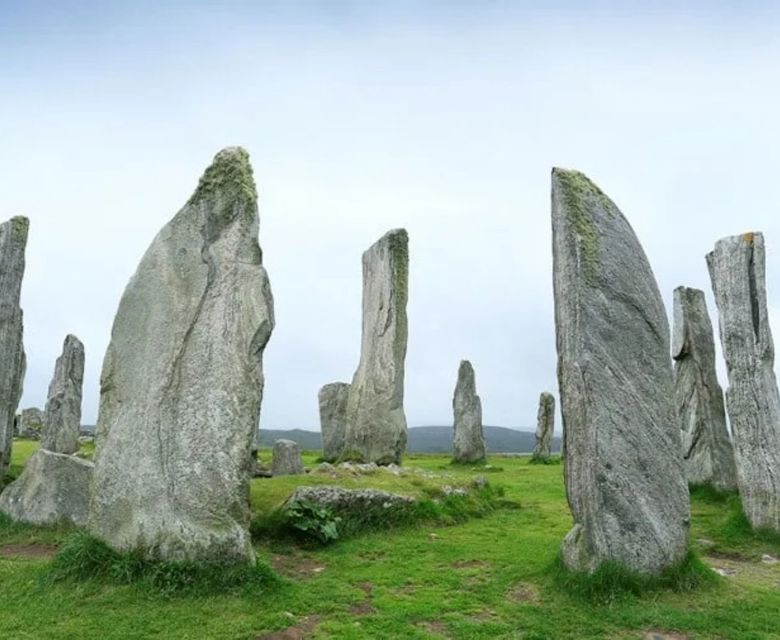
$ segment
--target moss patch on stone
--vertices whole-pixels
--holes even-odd
[[[596,204],[602,208],[610,215],[614,215],[617,209],[614,204],[603,191],[581,172],[555,168],[554,173],[560,184],[564,203],[569,222],[578,237],[585,271],[586,278],[591,281],[597,277],[600,263],[598,235],[588,209],[592,204]]]

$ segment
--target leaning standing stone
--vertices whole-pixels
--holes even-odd
[[[170,560],[254,562],[249,530],[249,466],[253,436],[258,422],[263,385],[262,355],[274,325],[272,296],[258,241],[257,195],[247,152],[239,147],[220,150],[189,201],[157,235],[141,261],[120,302],[103,366],[96,443],[96,461],[89,520],[90,531],[119,550],[136,550],[147,556]]]
[[[771,529],[780,533],[780,398],[774,371],[774,347],[767,314],[764,237],[760,232],[723,238],[716,243],[714,251],[706,256],[719,315],[721,343],[728,371],[729,386],[726,392],[726,402],[731,424],[739,488],[744,512],[753,527]]]
[[[476,393],[475,374],[470,362],[465,360],[460,363],[453,401],[454,423],[453,454],[453,461],[463,463],[471,463],[483,461],[486,456],[486,448],[483,432],[481,399]]]
[[[703,291],[679,286],[674,292],[674,321],[672,351],[674,360],[675,400],[682,440],[682,449],[687,479],[690,485],[709,485],[719,490],[732,490],[736,488],[736,470],[733,450],[727,427],[722,391],[717,378],[715,360],[715,348],[712,328]]]
[[[25,369],[25,356],[23,346],[23,332],[22,311],[20,307],[21,286],[25,268],[25,252],[28,234],[29,222],[27,218],[15,217],[0,225],[0,483],[9,466],[16,411],[22,392],[22,386]]]
[[[82,392],[84,369],[84,347],[78,338],[69,334],[64,341],[62,354],[56,361],[54,376],[49,387],[44,420],[44,428],[41,446],[49,451],[68,454],[76,453],[79,449],[79,438],[81,419]]]
[[[323,386],[320,390],[318,395],[323,453],[323,458],[329,462],[333,462],[340,457],[344,449],[346,425],[346,411],[350,385],[342,382],[335,382]]]
[[[669,329],[663,303],[649,263],[631,227],[613,202],[582,173],[554,168],[552,175],[552,209],[554,284],[559,381],[566,455],[564,481],[575,524],[563,542],[562,554],[565,565],[572,570],[592,572],[608,561],[639,573],[658,574],[686,559],[689,517],[689,499],[680,450],[680,436],[674,414],[672,370],[669,352]]]
[[[400,463],[406,444],[407,428],[403,405],[404,387],[404,370],[408,331],[406,309],[408,293],[408,236],[406,230],[398,229],[387,233],[363,254],[363,292],[362,341],[360,362],[349,391],[345,440],[345,455],[366,462],[381,464]]]
[[[555,400],[551,393],[543,392],[540,395],[537,418],[537,427],[535,436],[536,442],[535,448],[532,456],[532,460],[544,462],[550,458],[551,452],[551,445],[554,429]]]
[[[280,439],[275,441],[272,453],[272,472],[273,476],[291,475],[299,475],[304,473],[304,469],[300,451],[298,444],[294,441],[284,439]]]

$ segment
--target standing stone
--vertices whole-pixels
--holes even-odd
[[[554,286],[559,387],[564,428],[566,492],[575,523],[562,544],[563,563],[571,570],[593,572],[605,562],[615,563],[635,572],[654,575],[686,559],[689,518],[689,499],[680,450],[680,434],[674,414],[672,373],[667,316],[650,265],[631,227],[614,203],[582,173],[554,168],[552,175],[552,207]]]
[[[39,440],[44,430],[45,420],[45,413],[36,407],[29,407],[22,410],[16,419],[16,431],[20,437],[31,439]]]
[[[406,309],[408,293],[408,236],[406,230],[398,229],[387,233],[363,254],[363,268],[362,341],[360,362],[352,382],[348,398],[344,456],[364,462],[374,462],[378,464],[399,464],[406,445],[407,428],[403,405],[404,385],[404,369],[408,331]]]
[[[15,217],[0,225],[0,483],[10,464],[10,458],[17,407],[22,394],[22,387],[26,363],[23,345],[23,315],[20,306],[21,287],[25,266],[25,254],[29,225],[28,219],[23,217]]]
[[[692,485],[709,485],[719,490],[732,490],[736,488],[736,470],[733,450],[727,427],[722,390],[717,380],[713,332],[703,291],[679,286],[674,292],[674,320],[672,350],[674,360],[675,400],[682,441],[682,449],[688,483]]]
[[[554,430],[555,399],[553,395],[547,392],[542,392],[540,396],[537,417],[537,427],[535,436],[536,442],[535,448],[533,453],[532,460],[544,462],[550,459],[551,451],[551,446]]]
[[[54,376],[49,387],[45,413],[44,428],[41,446],[49,451],[74,455],[79,449],[79,438],[81,419],[82,392],[84,369],[84,347],[78,338],[69,334],[65,339],[62,354],[56,361]]]
[[[239,147],[220,150],[189,201],[157,235],[141,261],[120,302],[103,366],[89,525],[91,532],[118,550],[137,550],[146,556],[170,560],[255,562],[249,534],[249,476],[252,441],[258,422],[263,385],[262,354],[274,326],[273,300],[258,241],[257,195],[247,152]]]
[[[472,463],[482,461],[486,458],[486,446],[483,432],[481,399],[476,393],[475,374],[470,361],[463,360],[460,364],[458,371],[458,376],[453,399],[454,425],[453,452],[453,461],[461,463]]]
[[[780,533],[780,397],[774,371],[774,346],[768,319],[765,280],[765,248],[763,235],[759,232],[723,238],[716,243],[714,251],[706,257],[719,314],[721,343],[728,371],[729,386],[726,392],[726,401],[731,425],[739,488],[744,512],[754,528],[769,528]]]
[[[344,449],[346,425],[346,411],[350,385],[342,382],[335,382],[323,386],[320,390],[318,396],[323,454],[323,458],[329,462],[333,462],[339,458]]]
[[[272,472],[273,476],[291,475],[299,475],[304,473],[304,469],[298,444],[292,440],[280,439],[275,441],[272,452]]]

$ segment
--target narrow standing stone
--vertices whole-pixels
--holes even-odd
[[[141,261],[120,302],[103,366],[89,525],[91,532],[118,550],[136,550],[146,556],[169,560],[255,562],[249,531],[249,489],[251,449],[259,417],[263,385],[262,356],[274,325],[273,300],[258,241],[257,195],[247,152],[239,147],[220,150],[189,201],[157,235]]]
[[[74,455],[79,449],[83,377],[84,373],[84,347],[80,340],[71,334],[65,338],[62,354],[56,362],[54,375],[49,387],[44,420],[44,428],[41,446],[49,451]]]
[[[291,475],[299,475],[304,473],[304,469],[300,451],[298,444],[294,441],[285,439],[280,439],[275,441],[272,452],[272,472],[273,476]]]
[[[22,388],[26,362],[23,345],[23,315],[20,306],[20,295],[25,266],[25,252],[28,235],[29,223],[28,219],[23,217],[15,217],[0,225],[0,485],[3,475],[7,472],[10,461],[16,410],[22,394]]]
[[[453,461],[461,463],[471,463],[483,461],[486,457],[486,446],[483,432],[481,400],[476,391],[475,374],[470,361],[463,360],[460,364],[458,371],[458,376],[453,399],[454,425],[453,452]]]
[[[675,400],[682,440],[682,449],[688,483],[692,485],[709,485],[719,490],[732,490],[736,488],[736,470],[733,450],[727,428],[722,390],[717,379],[713,330],[710,320],[703,291],[679,286],[674,292],[674,324],[672,350],[674,360]]]
[[[552,209],[554,286],[559,382],[566,455],[564,472],[567,496],[576,523],[563,542],[563,561],[569,569],[592,572],[607,561],[641,574],[658,574],[686,559],[689,518],[689,499],[680,450],[680,434],[674,414],[669,329],[662,299],[646,256],[631,227],[613,202],[592,182],[580,172],[554,169],[552,175]]]
[[[323,454],[323,458],[329,462],[334,462],[340,457],[344,449],[346,425],[346,411],[350,385],[342,382],[335,382],[323,386],[320,390],[318,396]]]
[[[408,333],[406,309],[408,293],[408,236],[406,230],[398,229],[387,233],[363,254],[363,305],[361,358],[349,391],[345,440],[345,456],[367,462],[381,464],[400,463],[406,444],[407,428],[403,405],[404,387],[404,368]]]
[[[555,399],[553,395],[543,391],[540,396],[537,416],[536,443],[532,459],[544,462],[550,458],[551,452],[551,446],[554,430]]]
[[[748,233],[719,240],[707,258],[708,266],[719,314],[720,338],[728,372],[729,386],[726,392],[726,401],[731,425],[739,488],[744,512],[754,528],[768,528],[780,533],[780,396],[774,371],[774,348],[767,310],[765,275],[765,252],[764,239],[762,233]]]

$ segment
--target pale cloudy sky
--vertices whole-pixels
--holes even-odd
[[[152,238],[187,200],[201,173],[221,146],[240,144],[250,150],[260,193],[262,246],[276,301],[277,326],[266,352],[265,427],[318,429],[316,391],[325,382],[350,379],[359,358],[361,252],[388,229],[403,226],[409,230],[411,261],[406,403],[409,424],[448,424],[458,361],[473,360],[487,424],[533,426],[539,391],[556,391],[549,211],[549,172],[553,164],[581,169],[621,206],[642,241],[671,311],[671,292],[679,283],[704,288],[712,302],[704,256],[720,236],[761,229],[767,236],[770,307],[777,308],[780,273],[780,223],[776,190],[780,165],[780,12],[769,3],[733,2],[134,2],[31,2],[0,0],[0,220],[20,213],[32,219],[23,299],[28,369],[22,406],[41,405],[65,333],[74,332],[85,342],[88,357],[83,421],[96,420],[100,368],[120,294]]]

